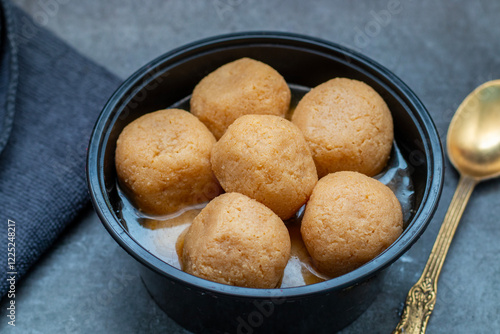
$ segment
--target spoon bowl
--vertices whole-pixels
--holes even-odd
[[[450,124],[447,139],[447,149],[450,161],[461,174],[480,180],[496,177],[500,175],[500,80],[494,80],[486,83],[475,89],[462,103],[459,107]]]

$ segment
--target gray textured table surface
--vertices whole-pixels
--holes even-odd
[[[447,128],[454,111],[461,101],[474,87],[487,80],[500,78],[500,26],[498,22],[500,1],[421,1],[399,0],[363,1],[258,1],[244,0],[170,1],[154,0],[143,2],[128,0],[99,1],[43,0],[15,0],[36,20],[81,52],[124,79],[144,63],[173,48],[201,38],[223,33],[248,30],[269,30],[288,31],[311,35],[339,43],[362,52],[390,69],[413,89],[430,111],[444,143]],[[148,296],[137,273],[134,261],[113,241],[89,206],[86,213],[66,231],[19,285],[16,301],[18,306],[16,331],[20,333],[180,333],[185,332],[161,311]],[[428,326],[428,333],[500,333],[500,263],[497,258],[500,253],[500,181],[494,181],[477,187],[461,222],[440,278],[437,305]],[[420,275],[457,182],[457,175],[447,161],[445,185],[439,208],[429,228],[411,250],[392,266],[382,291],[368,311],[341,333],[390,333],[399,319],[399,313],[408,290]],[[0,333],[9,330],[6,318],[0,321]]]

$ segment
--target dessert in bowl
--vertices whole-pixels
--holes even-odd
[[[443,181],[443,155],[437,132],[425,108],[407,86],[386,69],[365,57],[335,44],[308,37],[279,33],[241,33],[212,38],[191,44],[168,53],[152,61],[129,78],[115,93],[104,108],[96,124],[89,147],[87,172],[90,192],[97,213],[114,239],[140,263],[141,275],[150,295],[169,316],[187,329],[197,332],[236,332],[251,329],[257,332],[287,331],[292,333],[306,331],[331,332],[344,327],[355,319],[366,309],[376,296],[387,267],[401,256],[419,237],[429,222],[436,207]],[[334,278],[309,285],[258,289],[227,285],[197,277],[172,266],[150,251],[134,237],[123,211],[124,205],[118,184],[115,163],[116,141],[126,126],[145,114],[164,109],[177,107],[188,102],[195,86],[207,75],[223,65],[245,57],[251,58],[269,65],[283,76],[293,91],[304,92],[333,78],[342,77],[362,81],[378,93],[387,104],[393,119],[395,144],[392,156],[400,156],[413,185],[413,209],[404,211],[406,215],[402,233],[390,246],[373,259],[354,270]],[[409,181],[402,178],[401,183]]]

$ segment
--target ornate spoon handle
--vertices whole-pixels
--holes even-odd
[[[432,312],[436,301],[437,284],[439,275],[453,237],[461,217],[472,192],[477,182],[476,180],[466,176],[461,176],[460,180],[440,229],[428,260],[421,276],[417,282],[409,291],[401,319],[393,334],[424,334],[426,329],[427,323]]]

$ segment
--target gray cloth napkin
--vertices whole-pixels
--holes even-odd
[[[6,280],[12,276],[18,281],[85,207],[89,201],[85,178],[85,162],[87,145],[94,122],[107,99],[121,82],[106,70],[80,55],[49,32],[38,26],[20,10],[14,7],[6,0],[1,0],[0,33],[0,205],[0,290],[2,298],[9,290],[10,282]],[[11,263],[15,253],[15,264]],[[16,229],[8,229],[9,224]]]

